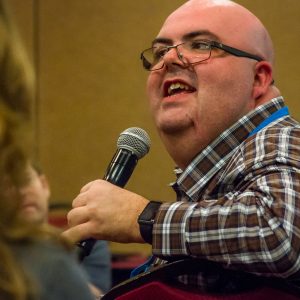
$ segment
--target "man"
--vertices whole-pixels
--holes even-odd
[[[289,116],[279,91],[274,84],[273,75],[274,52],[270,36],[260,21],[248,10],[232,1],[222,0],[190,0],[171,14],[166,20],[151,47],[142,53],[143,66],[150,71],[147,83],[147,92],[154,121],[165,147],[177,166],[177,179],[173,187],[177,195],[177,201],[173,203],[153,203],[141,196],[99,179],[84,186],[73,203],[73,208],[68,215],[70,228],[64,235],[74,241],[91,237],[119,242],[147,242],[152,244],[152,253],[165,261],[185,257],[199,258],[215,262],[221,267],[210,274],[190,274],[180,280],[186,284],[195,284],[206,290],[238,290],[239,276],[229,277],[225,270],[237,270],[258,275],[285,278],[299,277],[300,263],[300,203],[299,199],[300,185],[300,125]]]
[[[37,165],[28,163],[26,170],[26,180],[24,185],[20,189],[21,202],[20,215],[21,218],[29,222],[33,222],[41,225],[47,223],[48,219],[48,207],[50,195],[50,188],[48,180],[46,176]],[[83,267],[86,271],[92,285],[89,286],[96,295],[109,291],[111,284],[111,270],[110,255],[107,242],[98,240],[89,256],[85,257],[82,263]]]

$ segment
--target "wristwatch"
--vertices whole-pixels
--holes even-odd
[[[146,206],[138,218],[138,222],[141,235],[145,242],[146,242],[150,244],[152,243],[152,234],[153,226],[156,214],[158,210],[162,203],[160,202],[154,201],[150,201]]]

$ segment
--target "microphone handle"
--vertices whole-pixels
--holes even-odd
[[[115,185],[120,187],[124,187],[129,179],[138,161],[137,156],[131,151],[126,149],[120,148],[116,152],[109,165],[103,179]],[[79,242],[78,241],[77,245],[80,249],[79,250],[79,260],[81,261],[90,254],[93,247],[97,240],[90,238]]]
[[[120,148],[117,152],[116,152],[109,165],[103,179],[115,185],[120,187],[124,187],[129,179],[138,161],[137,157],[134,153],[129,150]]]

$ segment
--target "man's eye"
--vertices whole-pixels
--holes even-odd
[[[190,43],[190,45],[191,49],[196,50],[210,50],[210,45],[202,41],[194,41]]]
[[[153,56],[155,60],[158,60],[164,56],[167,51],[167,48],[165,47],[156,47],[154,48],[153,49]]]

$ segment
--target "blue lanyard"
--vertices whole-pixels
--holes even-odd
[[[139,274],[147,271],[154,261],[155,260],[155,256],[152,255],[145,263],[137,267],[131,271],[130,278],[131,278]]]
[[[270,115],[270,116],[259,124],[254,130],[249,133],[248,137],[252,136],[253,135],[266,126],[272,122],[284,116],[289,115],[288,107],[286,106],[284,106],[284,107]]]

